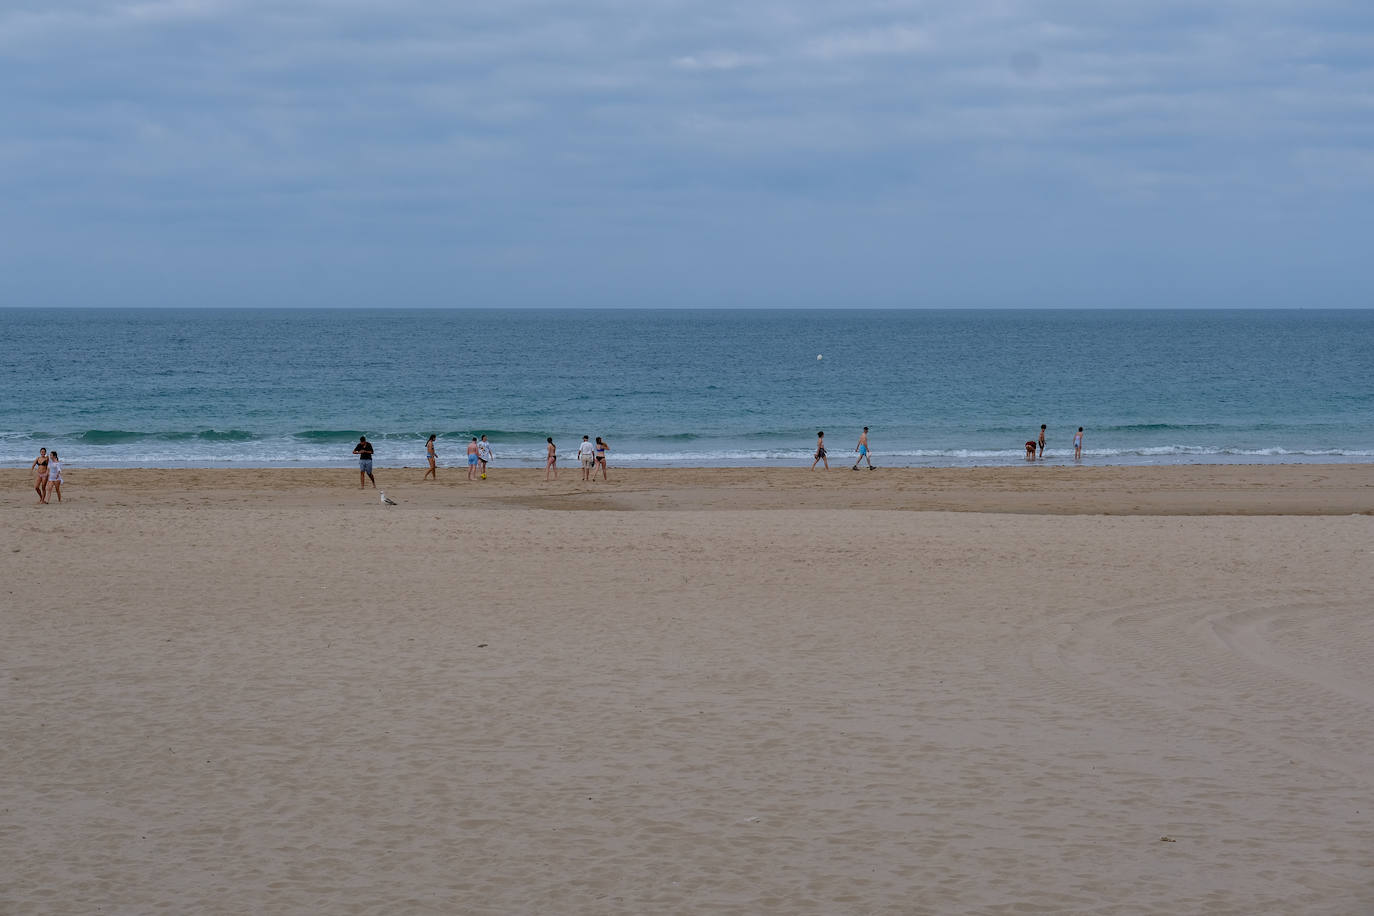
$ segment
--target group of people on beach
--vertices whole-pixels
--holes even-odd
[[[595,472],[599,467],[603,480],[608,480],[606,456],[611,446],[599,435],[593,444],[588,435],[584,435],[577,453],[584,480],[595,480]],[[466,449],[467,480],[487,480],[487,467],[494,457],[493,447],[484,433],[478,437],[472,437]],[[368,481],[376,488],[373,470],[374,445],[363,434],[352,452],[359,458],[360,488],[365,488]],[[437,434],[431,434],[425,444],[428,467],[422,479],[437,479]],[[547,437],[546,480],[556,480],[558,476],[558,452],[552,437]]]
[[[49,504],[51,494],[56,496],[58,503],[62,502],[61,486],[63,482],[62,469],[58,453],[53,450],[50,454],[46,448],[41,448],[39,454],[32,464],[31,469],[35,475],[35,488],[39,504]]]
[[[595,473],[599,468],[603,480],[608,480],[606,456],[611,446],[599,435],[593,443],[588,435],[584,435],[577,451],[583,481],[595,480]],[[471,438],[466,449],[467,480],[486,479],[488,465],[495,456],[486,435]],[[369,480],[376,487],[372,469],[374,448],[365,436],[361,436],[352,453],[359,457],[360,488],[364,488]],[[853,450],[856,457],[851,470],[858,471],[862,461],[870,471],[875,469],[868,440],[869,428],[864,426]],[[1025,442],[1026,460],[1031,461],[1044,458],[1047,424],[1041,424],[1038,437]],[[547,437],[545,481],[558,479],[558,450],[552,437]],[[437,479],[437,434],[431,434],[425,444],[428,467],[422,479]],[[819,431],[811,469],[822,463],[826,470],[830,470],[824,431]],[[1073,439],[1075,461],[1081,459],[1084,430],[1080,425]],[[55,451],[48,459],[45,448],[35,466],[59,468]],[[60,502],[60,469],[55,472]],[[40,486],[40,501],[46,501]]]
[[[1041,424],[1038,439],[1027,440],[1025,444],[1025,456],[1027,461],[1034,461],[1038,458],[1043,460],[1046,443],[1046,436],[1047,424]],[[1084,430],[1081,425],[1073,437],[1074,459],[1081,461]]]
[[[854,464],[851,470],[858,471],[860,461],[866,462],[867,468],[872,471],[876,466],[872,464],[868,441],[869,428],[865,425],[853,451],[857,456]],[[824,441],[824,431],[818,431],[816,448],[810,470],[815,470],[817,463],[823,463],[825,469],[829,470],[828,455]]]

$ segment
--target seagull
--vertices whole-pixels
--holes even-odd
[[[397,505],[397,502],[387,497],[384,491],[380,491],[380,500],[382,504],[389,506],[393,506]]]

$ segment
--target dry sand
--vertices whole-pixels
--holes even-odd
[[[1372,913],[1374,902],[1374,465],[1109,469],[1030,466],[978,471],[621,471],[606,485],[498,469],[487,482],[467,484],[458,468],[425,485],[419,469],[378,471],[398,507],[387,509],[347,471],[88,471],[68,466],[65,505],[35,506],[23,472],[1,472],[0,519],[0,913],[1000,913]]]

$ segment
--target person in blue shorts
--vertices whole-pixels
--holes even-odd
[[[365,436],[360,436],[359,442],[352,452],[359,456],[360,480],[360,488],[365,488],[364,478],[371,481],[374,488],[376,488],[376,482],[372,471],[374,450],[372,444],[366,440]]]
[[[859,457],[852,468],[856,472],[859,468],[859,460],[863,460],[867,462],[867,467],[871,470],[876,466],[872,465],[868,443],[868,435],[869,429],[865,426],[862,432],[855,449]]]
[[[466,456],[468,468],[467,480],[477,479],[479,457],[478,452],[479,449],[477,437],[472,437],[467,449]]]

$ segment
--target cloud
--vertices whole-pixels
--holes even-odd
[[[1356,212],[1369,204],[1374,13],[1355,3],[1221,0],[1218,4],[863,0],[839,6],[814,0],[763,0],[759,3],[491,0],[454,4],[312,0],[285,6],[263,0],[76,0],[8,5],[0,13],[0,192],[9,203],[0,216],[0,296],[61,288],[61,275],[32,266],[80,256],[80,245],[119,247],[129,268],[107,264],[111,288],[137,290],[143,266],[211,242],[235,265],[308,248],[312,264],[346,250],[351,273],[402,259],[440,277],[452,262],[492,301],[517,300],[508,270],[488,271],[468,252],[519,252],[518,263],[582,278],[594,298],[594,273],[571,265],[636,255],[615,289],[651,286],[654,265],[676,264],[685,250],[732,266],[710,288],[775,291],[780,302],[805,284],[806,265],[845,249],[868,271],[885,269],[866,251],[890,254],[888,288],[905,276],[895,238],[923,238],[952,264],[1006,256],[998,230],[966,233],[960,213],[1052,214],[1066,226],[1094,226],[1063,242],[1100,250],[1114,239],[1123,252],[1167,228],[1181,238],[1205,223],[1204,247],[1262,207],[1303,213],[1308,234],[1356,232]],[[766,238],[781,238],[798,269],[770,275],[741,267]],[[956,290],[962,280],[952,269],[941,281]],[[1290,257],[1277,241],[1269,258]]]

